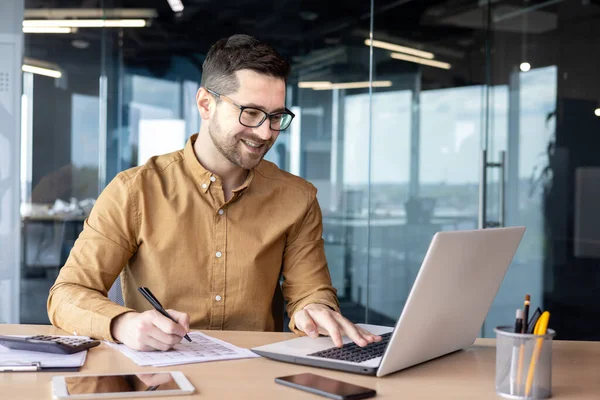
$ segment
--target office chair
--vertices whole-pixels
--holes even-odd
[[[122,306],[124,306],[124,301],[122,292],[120,274],[116,279],[109,291],[108,294],[108,298],[112,301]]]

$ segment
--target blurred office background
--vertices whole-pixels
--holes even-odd
[[[353,321],[393,325],[400,314],[434,232],[497,226],[526,225],[527,231],[482,329],[482,336],[494,336],[493,327],[511,322],[526,293],[532,294],[532,304],[552,311],[552,324],[560,339],[600,340],[600,309],[600,79],[600,0],[413,0],[275,1],[145,0],[25,0],[19,168],[13,171],[0,160],[0,198],[9,191],[2,179],[20,180],[20,207],[2,207],[2,215],[20,212],[19,266],[0,261],[0,322],[47,323],[46,296],[101,189],[120,171],[144,163],[150,156],[180,149],[200,125],[194,99],[201,77],[201,66],[209,46],[221,37],[245,32],[273,44],[294,66],[288,85],[288,105],[297,116],[290,130],[282,134],[266,158],[316,185],[324,219],[324,236],[330,271],[345,314]],[[24,0],[4,0],[0,7],[5,10]],[[6,136],[0,126],[0,156]],[[65,20],[54,27],[46,20]]]

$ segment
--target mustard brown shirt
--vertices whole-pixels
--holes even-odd
[[[123,313],[134,310],[141,312],[153,308],[136,289],[141,286],[148,286],[164,307],[188,313],[192,329],[276,331],[282,309],[277,309],[277,298],[283,293],[290,318],[290,329],[295,331],[293,315],[309,303],[321,303],[338,311],[339,306],[327,267],[322,236],[322,215],[316,196],[316,188],[304,180],[281,170],[265,159],[249,173],[244,183],[233,191],[233,197],[226,203],[220,178],[204,168],[192,150],[197,134],[190,138],[183,150],[151,158],[145,165],[120,172],[100,195],[50,293],[47,304],[50,321],[56,326],[69,332],[114,341],[110,331],[111,320]],[[106,294],[120,273],[125,307],[111,302]],[[279,286],[281,274],[284,282]]]

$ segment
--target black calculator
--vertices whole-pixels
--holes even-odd
[[[70,354],[79,352],[99,345],[101,341],[82,337],[67,337],[43,335],[24,337],[6,336],[0,336],[0,344],[10,349],[42,352],[60,354]]]

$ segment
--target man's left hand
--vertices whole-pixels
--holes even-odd
[[[360,347],[364,347],[370,343],[382,341],[381,336],[375,335],[355,325],[339,313],[322,304],[309,304],[299,311],[295,313],[294,318],[295,326],[312,338],[316,338],[321,334],[330,336],[337,347],[342,347],[343,343],[342,338],[343,335],[347,336]]]

